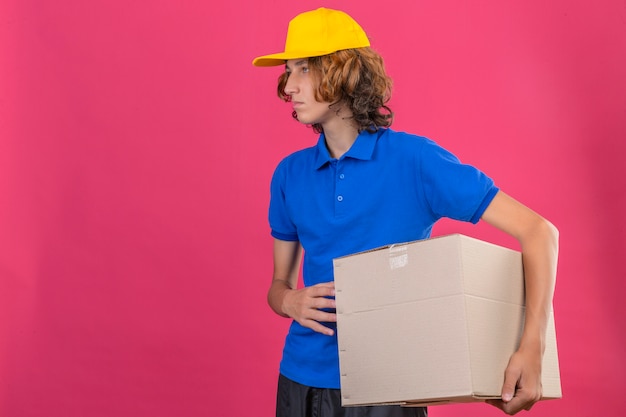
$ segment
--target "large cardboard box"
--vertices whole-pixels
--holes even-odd
[[[392,246],[334,259],[342,401],[343,406],[384,404],[421,405],[482,401],[488,398],[499,398],[508,361],[518,346],[524,319],[524,286],[521,253],[516,251],[458,234]],[[553,312],[548,325],[542,380],[544,399],[561,398],[561,390]]]

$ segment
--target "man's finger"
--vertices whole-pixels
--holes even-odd
[[[313,314],[312,314],[310,318],[315,321],[318,322],[336,322],[337,320],[336,315],[335,313],[320,311],[318,311]]]
[[[313,330],[319,333],[329,336],[333,336],[334,334],[334,330],[323,325],[314,320],[307,320],[302,323],[303,326],[308,327]]]

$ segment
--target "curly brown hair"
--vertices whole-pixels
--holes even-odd
[[[346,103],[349,107],[360,132],[364,130],[374,132],[380,127],[390,127],[393,120],[393,113],[387,104],[391,96],[392,80],[386,73],[382,57],[375,51],[369,47],[365,47],[338,51],[328,55],[308,58],[309,68],[315,78],[319,82],[315,95],[315,99],[320,102],[327,102],[333,104]],[[285,72],[279,76],[277,90],[278,97],[289,102],[291,97],[284,92],[289,74]],[[313,124],[313,129],[318,133],[324,132],[321,124]],[[297,115],[295,111],[291,114],[297,121]]]

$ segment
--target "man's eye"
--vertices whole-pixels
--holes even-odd
[[[302,67],[302,71],[303,73],[307,73],[309,72],[309,68],[307,67]]]

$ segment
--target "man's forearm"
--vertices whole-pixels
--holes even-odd
[[[524,330],[520,344],[520,349],[526,349],[539,348],[542,354],[544,350],[546,327],[552,307],[552,301],[556,277],[558,250],[558,230],[546,220],[542,220],[521,240],[523,257],[526,294],[526,309]]]
[[[279,315],[283,317],[290,317],[283,311],[283,304],[284,298],[287,292],[293,290],[286,281],[278,279],[274,279],[271,284],[270,288],[268,292],[268,303],[274,312]]]

